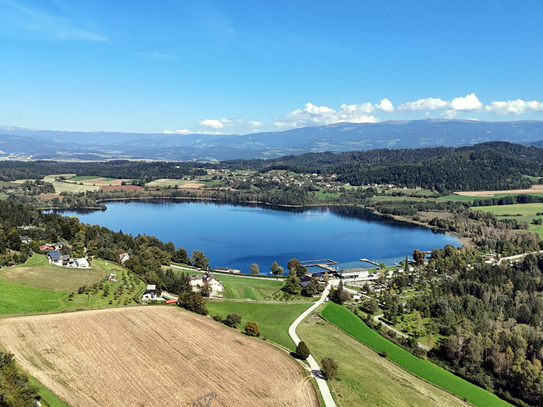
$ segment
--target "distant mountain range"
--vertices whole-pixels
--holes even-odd
[[[195,160],[200,161],[261,158],[274,158],[291,154],[297,155],[309,152],[367,150],[378,148],[414,148],[444,146],[456,147],[491,141],[508,141],[521,144],[543,146],[543,121],[525,121],[491,122],[464,120],[428,119],[408,121],[388,121],[380,123],[343,123],[321,126],[300,128],[278,132],[256,133],[244,135],[174,134],[154,134],[107,132],[69,132],[26,129],[14,127],[0,126],[0,157],[24,158],[65,160],[146,159],[176,161]]]

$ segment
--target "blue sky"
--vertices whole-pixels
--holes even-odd
[[[466,118],[482,120],[543,120],[543,2],[539,1],[357,1],[205,1],[0,0],[0,125],[59,130],[193,133],[197,132],[245,133],[333,123],[341,121],[367,122],[429,118]]]

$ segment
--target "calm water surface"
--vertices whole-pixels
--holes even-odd
[[[107,211],[81,212],[62,212],[68,216],[78,216],[83,223],[99,224],[115,231],[121,230],[134,236],[141,234],[154,235],[164,242],[172,241],[176,247],[183,246],[190,255],[194,249],[203,250],[212,267],[225,266],[239,269],[248,274],[251,263],[258,263],[261,274],[268,273],[272,262],[276,261],[286,269],[287,262],[292,258],[307,260],[329,258],[339,262],[338,267],[370,267],[370,264],[359,262],[360,257],[390,265],[412,255],[414,249],[428,250],[448,244],[461,245],[458,240],[450,236],[432,231],[426,228],[377,216],[369,211],[357,208],[340,207],[300,209],[193,202],[115,202],[107,203]]]

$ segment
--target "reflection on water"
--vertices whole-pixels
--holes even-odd
[[[63,212],[64,215],[78,216],[82,222],[102,225],[114,230],[134,235],[143,234],[154,235],[164,242],[172,241],[177,247],[182,246],[190,253],[195,249],[203,251],[210,260],[212,267],[223,266],[234,267],[248,273],[251,263],[258,262],[262,274],[268,272],[271,264],[276,261],[286,269],[287,262],[292,258],[307,260],[329,258],[339,262],[338,267],[371,267],[366,263],[359,262],[360,257],[390,265],[411,255],[415,249],[428,250],[448,244],[459,245],[458,239],[420,226],[378,216],[363,208],[342,206],[301,208],[279,207],[264,205],[240,205],[192,201],[128,202],[107,202],[107,211],[92,211],[84,210]]]

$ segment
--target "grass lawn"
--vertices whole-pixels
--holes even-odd
[[[101,279],[104,273],[98,265],[92,264],[92,268],[86,269],[69,268],[49,264],[45,255],[35,254],[23,264],[13,268],[6,269],[0,272],[0,278],[25,285],[50,290],[67,292],[76,291],[81,285],[90,285]]]
[[[41,384],[38,380],[31,376],[29,376],[29,380],[31,384],[39,388],[39,393],[43,400],[47,401],[50,407],[70,407],[63,402],[54,394],[47,388]]]
[[[283,286],[284,282],[283,280],[275,281],[277,280],[269,280],[254,278],[237,277],[218,274],[214,274],[223,284],[226,290],[224,294],[225,298],[238,299],[242,299],[249,298],[255,300],[260,300],[278,290]]]
[[[327,320],[378,352],[388,351],[390,359],[416,375],[440,387],[453,393],[479,407],[500,406],[510,406],[510,404],[491,393],[454,375],[432,363],[416,357],[381,336],[370,328],[355,315],[344,307],[334,304],[328,304],[320,314]]]
[[[293,351],[295,350],[295,346],[288,334],[288,328],[296,318],[308,308],[312,304],[273,304],[251,303],[220,301],[208,301],[206,305],[210,316],[220,315],[224,320],[229,313],[236,313],[242,317],[242,323],[238,326],[242,331],[247,321],[253,321],[257,323],[261,337],[267,337],[267,340],[277,343]]]
[[[322,189],[317,190],[319,191],[314,191],[315,193],[315,197],[320,198],[318,199],[331,198],[337,198],[342,195],[342,194],[338,192],[336,193],[330,192],[326,192],[326,190]],[[312,192],[308,192],[311,194],[312,194]]]
[[[315,359],[319,361],[326,357],[332,357],[339,365],[338,376],[330,382],[334,398],[339,407],[362,406],[469,406],[465,402],[429,384],[410,374],[374,352],[359,342],[350,337],[333,325],[314,317],[308,317],[299,325],[297,332],[300,337],[308,346]]]
[[[524,215],[535,216],[537,212],[543,212],[543,203],[528,203],[526,204],[502,205],[473,207],[474,210],[479,210],[487,212],[492,212],[498,216],[509,215],[509,214],[513,215],[520,214]]]
[[[74,282],[75,292],[73,299],[69,300],[70,291],[61,291],[35,287],[22,284],[9,278],[5,278],[5,273],[12,270],[25,269],[31,270],[38,268],[42,268],[46,271],[60,269],[64,268],[52,266],[47,267],[20,267],[13,269],[1,269],[0,274],[0,315],[15,315],[83,309],[103,308],[121,305],[136,305],[132,298],[145,287],[145,283],[135,275],[128,270],[124,269],[116,264],[107,263],[107,266],[103,260],[96,260],[92,263],[96,273],[100,273],[98,280],[102,274],[106,277],[110,272],[115,271],[119,281],[105,281],[96,285],[109,286],[109,292],[106,297],[102,288],[90,289],[81,294],[77,294],[77,288],[85,284],[83,280]],[[66,271],[74,273],[81,270],[65,268]],[[40,278],[36,279],[46,284],[45,279]],[[41,261],[31,258],[30,260],[35,263]],[[122,293],[118,290],[122,287]]]
[[[0,315],[4,315],[29,314],[62,310],[63,308],[62,298],[66,298],[69,293],[30,287],[0,278]]]

